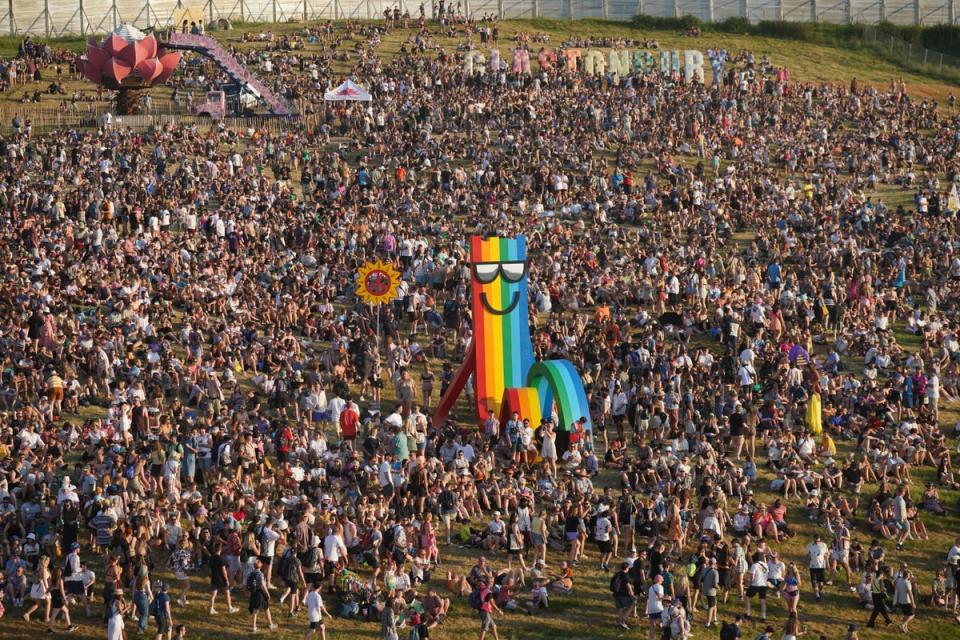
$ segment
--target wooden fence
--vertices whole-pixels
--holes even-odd
[[[110,126],[143,130],[171,125],[180,126],[195,125],[206,128],[219,125],[236,130],[254,130],[278,133],[294,130],[310,130],[320,125],[320,116],[313,114],[293,119],[268,116],[229,117],[219,122],[203,117],[187,114],[170,113],[168,109],[163,108],[147,114],[128,116],[112,116]],[[40,134],[59,129],[98,129],[106,123],[105,113],[109,111],[103,104],[91,109],[89,104],[82,104],[76,111],[55,106],[44,106],[33,104],[0,105],[0,136],[14,132],[14,118],[18,117],[21,128],[29,125],[33,134]]]

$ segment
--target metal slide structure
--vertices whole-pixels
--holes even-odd
[[[246,86],[254,90],[259,96],[273,115],[287,117],[291,117],[295,115],[286,102],[259,79],[234,57],[218,42],[214,38],[204,35],[187,34],[171,31],[163,42],[165,49],[191,51],[207,57],[213,61],[229,76],[242,87]]]

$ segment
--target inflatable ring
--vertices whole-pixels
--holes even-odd
[[[592,423],[590,418],[589,405],[578,372],[568,360],[548,360],[535,363],[530,369],[527,376],[527,386],[537,389],[541,405],[542,416],[551,416],[554,401],[556,401],[559,422],[557,431],[569,431],[572,423],[582,417],[586,418],[585,430],[592,431]]]

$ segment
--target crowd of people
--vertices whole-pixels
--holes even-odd
[[[325,109],[317,128],[287,133],[193,128],[63,130],[44,137],[22,128],[0,139],[1,258],[0,538],[6,611],[60,630],[94,619],[116,640],[137,629],[167,640],[188,634],[191,598],[210,616],[242,617],[253,631],[292,625],[323,638],[331,615],[378,623],[383,639],[419,638],[472,609],[482,638],[497,638],[504,611],[550,617],[551,602],[582,590],[583,572],[600,572],[625,630],[642,618],[650,639],[684,640],[703,624],[731,640],[756,618],[769,639],[768,599],[783,599],[782,637],[795,640],[823,599],[847,608],[863,605],[866,624],[897,611],[905,633],[915,618],[956,615],[960,545],[927,552],[939,568],[927,585],[899,552],[928,538],[927,524],[956,510],[938,491],[956,488],[954,425],[945,424],[942,405],[960,399],[960,236],[956,235],[960,121],[953,108],[910,96],[901,81],[882,87],[805,83],[748,51],[724,56],[726,68],[703,85],[658,72],[598,79],[565,70],[463,76],[462,54],[479,25],[418,22],[397,55],[381,57],[382,26],[320,27],[309,45],[244,50],[250,64],[271,64],[270,82],[312,106],[334,80],[330,65],[346,60],[374,101]],[[464,403],[441,425],[430,417],[471,343],[469,236],[527,236],[531,334],[537,359],[565,358],[577,365],[591,404],[592,431],[558,439],[568,424],[490,419],[478,426]],[[399,298],[378,310],[354,296],[357,269],[372,258],[391,261],[403,275]],[[214,79],[188,65],[179,87]],[[717,613],[729,601],[743,603],[736,620]],[[450,32],[461,38],[456,51],[436,43]]]

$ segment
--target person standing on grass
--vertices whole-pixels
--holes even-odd
[[[604,571],[609,571],[609,562],[613,554],[611,536],[613,529],[613,525],[609,517],[609,505],[602,503],[598,509],[598,515],[595,523],[594,534],[601,556],[600,561],[600,569]]]
[[[825,572],[829,550],[819,533],[814,536],[814,541],[806,547],[809,560],[809,569],[811,580],[811,584],[814,591],[815,599],[820,602],[822,595],[822,588],[825,583]]]
[[[380,617],[381,627],[381,640],[399,640],[396,611],[397,604],[395,596],[388,596],[385,602],[383,610]],[[481,628],[481,633],[480,638],[483,640],[484,636],[483,628]],[[494,633],[496,636],[496,631],[494,626]]]
[[[706,568],[702,573],[700,579],[700,590],[707,602],[707,617],[705,625],[706,628],[716,625],[717,600],[719,581],[719,575],[716,558],[708,558]]]
[[[665,595],[663,584],[664,579],[662,575],[658,574],[653,578],[653,584],[649,587],[647,597],[646,611],[649,622],[649,640],[655,640],[657,629],[660,625],[664,608],[663,602]]]
[[[626,620],[635,607],[637,601],[633,585],[628,572],[630,568],[630,563],[623,562],[619,571],[615,573],[610,582],[610,588],[613,595],[618,615],[617,625],[625,630],[630,630]]]
[[[246,583],[246,587],[250,596],[248,608],[253,617],[252,626],[252,631],[254,634],[258,632],[257,623],[258,616],[261,611],[265,613],[270,630],[276,629],[277,625],[273,623],[269,606],[270,594],[267,588],[266,579],[263,573],[263,563],[258,557],[254,563],[254,569],[248,577]]]
[[[844,569],[848,590],[855,591],[851,584],[851,576],[852,572],[849,564],[851,539],[849,529],[844,523],[842,518],[838,517],[834,522],[831,528],[834,536],[832,546],[830,560],[830,568],[831,572],[829,584],[833,582],[836,578],[838,567],[842,567]]]
[[[503,616],[503,611],[497,606],[495,595],[492,590],[493,580],[492,576],[487,577],[480,589],[480,606],[479,610],[480,620],[480,631],[479,640],[485,640],[488,633],[492,633],[494,640],[499,640],[497,626],[493,618],[494,611]]]
[[[913,591],[912,576],[910,570],[904,569],[898,576],[895,582],[893,604],[902,611],[903,619],[901,623],[901,628],[904,633],[909,633],[908,626],[915,616],[916,608],[915,595]]]
[[[189,591],[191,584],[188,571],[191,569],[192,545],[189,539],[185,537],[180,539],[177,548],[169,558],[168,564],[175,576],[180,582],[181,592],[177,600],[181,607],[188,605],[187,594]]]
[[[796,612],[800,596],[800,590],[802,583],[799,571],[794,563],[790,563],[787,568],[785,577],[782,586],[783,596],[786,608],[788,613]]]
[[[301,561],[292,547],[288,547],[281,558],[280,562],[281,578],[286,588],[279,601],[281,606],[289,595],[290,600],[289,613],[291,617],[299,610],[300,604],[300,589],[305,586],[306,582],[303,572]]]
[[[157,632],[154,640],[170,640],[172,632],[172,614],[168,590],[169,586],[165,583],[159,583],[157,586],[157,592],[154,601],[151,605],[151,612],[155,619],[157,626]]]
[[[322,588],[322,582],[316,581],[311,586],[304,599],[305,605],[307,609],[308,628],[304,636],[304,640],[309,640],[313,637],[315,633],[319,632],[320,640],[326,640],[326,635],[325,624],[323,620],[323,614],[330,618],[330,613],[326,610],[321,596]]]
[[[109,612],[106,628],[106,634],[107,640],[125,640],[127,636],[124,623],[124,616],[127,611],[127,604],[125,600],[121,589],[117,589],[114,593],[110,614]],[[48,626],[48,633],[53,632]]]
[[[50,583],[51,615],[47,627],[47,633],[53,633],[53,626],[57,619],[62,615],[68,632],[72,632],[76,630],[77,626],[71,623],[70,615],[68,607],[68,594],[66,592],[61,569],[55,568],[52,572]]]
[[[211,595],[208,613],[211,615],[217,615],[218,613],[215,608],[215,604],[218,594],[222,591],[225,596],[229,613],[235,613],[240,610],[233,606],[230,589],[231,585],[230,572],[226,561],[223,555],[223,544],[218,542],[214,547],[214,551],[209,560],[211,575]]]
[[[277,542],[281,540],[282,536],[281,532],[274,529],[275,524],[273,520],[268,520],[264,524],[259,536],[261,543],[261,554],[259,559],[266,572],[265,587],[269,589],[275,589],[272,580],[273,561]],[[281,528],[281,524],[285,526],[285,521],[278,520],[277,528]]]
[[[42,556],[34,573],[29,593],[30,599],[33,601],[28,610],[21,616],[25,622],[30,622],[30,617],[33,612],[43,607],[44,611],[44,621],[49,623],[51,606],[50,589],[50,585],[51,575],[48,567],[50,559],[48,556]]]
[[[905,540],[910,532],[909,513],[906,498],[907,486],[901,485],[897,490],[892,502],[894,527],[897,532],[897,539],[896,546],[897,550],[902,549]]]
[[[805,631],[800,626],[797,612],[790,612],[784,625],[783,636],[783,640],[796,640],[801,636],[805,635]]]
[[[760,618],[761,622],[766,622],[766,597],[768,588],[769,568],[760,552],[755,552],[752,558],[753,561],[748,571],[750,583],[744,601],[745,611],[744,616],[747,620],[751,620],[751,601],[753,596],[758,596],[760,603]]]

